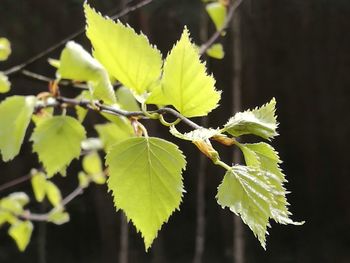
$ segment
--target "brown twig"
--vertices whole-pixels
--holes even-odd
[[[15,179],[4,184],[0,186],[0,192],[1,192],[7,189],[22,183],[27,181],[31,179],[32,175],[31,174],[27,174],[27,175],[22,176]]]

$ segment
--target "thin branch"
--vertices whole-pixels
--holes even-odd
[[[29,172],[29,174],[19,177],[0,186],[0,192],[1,192],[7,189],[22,183],[27,181],[31,179],[32,176]]]
[[[85,31],[85,27],[82,27],[82,28],[55,44],[43,51],[32,57],[26,61],[18,65],[12,67],[4,71],[4,74],[9,76],[10,75],[14,74],[22,70],[37,61],[56,50],[61,47],[65,45],[67,42],[76,38],[83,34]],[[147,5],[153,1],[154,0],[144,0],[132,6],[126,8],[119,13],[110,17],[114,20],[124,16],[142,7]]]
[[[221,29],[215,32],[201,47],[199,52],[201,55],[205,53],[216,41],[229,26],[235,12],[241,4],[244,1],[242,0],[237,0],[232,4],[230,4],[228,13],[225,20],[224,24]]]

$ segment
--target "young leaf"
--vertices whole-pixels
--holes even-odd
[[[209,128],[210,129],[203,128],[197,129],[187,133],[181,134],[183,133],[178,132],[175,126],[171,126],[169,131],[170,131],[171,134],[181,139],[191,141],[206,141],[211,138],[220,134],[220,130]]]
[[[33,151],[37,153],[41,162],[42,162],[49,177],[53,176],[56,173],[60,172],[66,168],[74,158],[79,158],[81,150],[80,146],[85,137],[85,131],[82,125],[74,118],[67,116],[55,116],[55,117],[42,121],[35,129],[30,139],[33,143]]]
[[[45,188],[47,197],[51,204],[55,207],[59,206],[61,202],[62,198],[60,190],[55,184],[50,181],[47,181],[46,184]]]
[[[172,105],[183,115],[187,117],[204,116],[217,107],[220,99],[220,93],[214,88],[215,80],[212,76],[208,76],[206,72],[206,68],[205,64],[201,62],[196,46],[191,42],[188,30],[185,28],[180,39],[165,60],[163,77],[161,81],[161,85],[154,89],[154,91],[146,101],[148,103],[164,105],[168,104]]]
[[[123,210],[130,221],[130,218],[138,231],[140,231],[144,239],[146,251],[150,247],[163,223],[167,222],[174,210],[179,208],[183,192],[184,192],[181,172],[185,167],[186,163],[185,159],[180,150],[174,144],[158,138],[143,138],[138,137],[125,140],[113,146],[106,157],[106,163],[109,167],[109,172],[108,187],[113,193],[115,206]]]
[[[45,174],[41,172],[38,172],[32,176],[31,181],[32,186],[35,198],[38,202],[42,202],[44,200],[46,192],[46,178]]]
[[[20,251],[24,251],[29,243],[32,234],[33,228],[33,224],[29,221],[20,221],[18,220],[15,224],[11,225],[8,232],[10,236],[14,239]]]
[[[0,38],[0,61],[2,61],[7,60],[9,56],[11,53],[11,45],[8,39],[6,38]]]
[[[107,103],[112,104],[116,103],[116,99],[113,88],[110,82],[109,77],[107,72],[100,63],[91,56],[88,52],[84,50],[82,46],[70,40],[66,45],[65,49],[63,50],[60,58],[60,62],[58,70],[58,74],[60,78],[62,78],[80,81],[85,81],[89,83],[92,88],[92,92],[93,98],[97,99],[102,100]]]
[[[116,93],[117,99],[118,97],[118,102],[121,108],[128,111],[140,111],[140,107],[135,98],[132,92],[127,88],[123,86],[117,89]]]
[[[210,3],[206,5],[206,9],[209,15],[216,27],[217,31],[221,30],[224,25],[227,13],[227,9],[224,5],[219,2],[213,2],[215,3]]]
[[[274,203],[274,200],[269,183],[263,173],[256,169],[243,166],[233,166],[231,171],[227,172],[222,182],[218,188],[218,192],[216,197],[218,202],[223,208],[228,207],[233,212],[241,217],[244,223],[248,225],[249,227],[257,237],[264,249],[266,246],[266,241],[267,227],[269,224],[269,217],[271,216],[270,203]]]
[[[83,188],[87,188],[90,182],[89,177],[85,172],[81,171],[78,174],[79,186]]]
[[[8,79],[8,77],[1,72],[0,73],[0,93],[7,93],[10,89],[11,84]]]
[[[213,45],[206,51],[207,55],[213,58],[218,59],[223,59],[225,54],[222,44],[215,44]]]
[[[225,124],[223,130],[229,133],[234,136],[238,136],[246,134],[253,134],[261,137],[266,139],[270,139],[278,135],[276,131],[278,125],[275,114],[275,110],[276,102],[274,97],[270,102],[266,104],[259,108],[255,108],[255,109],[237,113]]]
[[[27,128],[30,122],[32,114],[33,113],[36,99],[32,96],[28,97],[16,96],[12,96],[1,102],[0,107],[0,151],[2,155],[2,159],[5,161],[8,161],[12,159],[19,153],[25,134]]]
[[[48,221],[53,223],[57,225],[61,225],[65,223],[69,222],[70,218],[69,214],[60,208],[55,208],[49,213],[48,217]]]
[[[292,224],[299,225],[303,222],[295,222],[289,218],[291,214],[288,209],[289,202],[288,204],[286,197],[287,192],[283,185],[283,183],[287,181],[279,165],[282,162],[279,157],[277,152],[273,147],[268,144],[261,142],[262,143],[248,144],[239,144],[239,146],[243,152],[246,163],[249,166],[260,168],[261,170],[269,172],[269,176],[267,179],[274,190],[275,194],[275,198],[276,204],[272,206],[271,213],[272,211],[272,218],[277,222],[281,224]]]
[[[99,14],[87,4],[84,5],[87,24],[86,33],[91,42],[94,49],[94,56],[102,63],[109,73],[125,86],[140,95],[147,91],[151,90],[154,83],[161,76],[162,58],[158,49],[150,44],[147,38],[142,34],[137,34],[133,29],[128,26],[124,26],[120,21],[116,22]]]
[[[83,168],[86,173],[91,174],[98,174],[103,172],[103,169],[101,159],[97,152],[93,152],[84,156],[82,163]]]
[[[134,136],[134,132],[130,124],[122,120],[124,119],[119,119],[118,124],[114,123],[110,123],[95,125],[95,129],[96,129],[104,145],[106,152],[110,149],[111,146],[123,140]]]

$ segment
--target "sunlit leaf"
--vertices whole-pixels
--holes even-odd
[[[62,198],[60,190],[55,184],[50,181],[47,181],[46,184],[45,189],[46,187],[46,194],[48,199],[53,206],[56,207],[60,205]]]
[[[27,128],[30,122],[32,114],[33,113],[36,99],[33,97],[12,96],[1,102],[0,107],[0,151],[2,155],[2,159],[5,161],[8,161],[12,159],[19,153],[25,134]]]
[[[224,25],[227,13],[227,9],[224,5],[219,2],[214,2],[206,5],[206,9],[215,26],[218,31],[222,29]]]
[[[171,126],[169,131],[170,131],[171,134],[181,139],[191,141],[205,141],[211,138],[220,134],[220,130],[216,129],[208,128],[210,129],[204,128],[197,129],[187,133],[182,134],[173,126]]]
[[[85,130],[77,120],[68,116],[56,116],[40,123],[35,129],[30,140],[33,141],[33,151],[37,153],[41,162],[42,162],[49,177],[54,175],[54,174],[66,169],[66,168],[74,158],[78,158],[80,154],[81,150],[80,146],[82,141],[85,139]]]
[[[185,167],[186,162],[182,153],[174,144],[158,138],[142,138],[138,137],[125,140],[112,147],[106,158],[106,163],[109,167],[109,171],[108,188],[113,191],[114,202],[116,207],[124,211],[128,219],[132,221],[138,231],[140,231],[144,239],[146,251],[150,247],[162,225],[167,221],[174,210],[179,208],[183,192],[184,192],[181,172]]]
[[[90,182],[89,177],[85,172],[82,171],[78,173],[79,186],[83,188],[89,187],[88,186]]]
[[[37,172],[32,176],[31,181],[32,186],[35,198],[38,202],[42,202],[44,200],[46,193],[46,178],[45,174],[41,172]]]
[[[8,77],[1,72],[0,73],[0,93],[6,93],[10,90],[11,84],[8,79]]]
[[[11,53],[11,45],[8,39],[6,38],[0,38],[0,61],[2,61],[7,60],[9,56]]]
[[[259,108],[258,107],[252,110],[248,110],[243,112],[236,113],[224,126],[223,130],[229,133],[234,136],[238,136],[246,134],[253,134],[261,137],[266,139],[270,139],[278,135],[276,130],[278,126],[275,114],[275,110],[276,102],[274,97],[270,102],[266,104]]]
[[[187,117],[204,116],[217,107],[220,99],[220,93],[215,88],[215,79],[211,76],[207,75],[205,65],[200,59],[196,46],[191,42],[188,30],[185,28],[182,34],[181,38],[173,48],[165,60],[163,78],[162,76],[161,85],[154,89],[147,101],[147,103],[158,104],[163,105],[168,104],[172,105],[183,115]]]
[[[215,44],[213,45],[206,51],[207,55],[213,58],[218,59],[223,59],[225,55],[225,54],[222,44]]]
[[[98,174],[103,172],[102,162],[100,157],[97,152],[92,152],[86,155],[85,155],[82,161],[82,165],[85,172],[89,174]]]
[[[62,52],[60,59],[60,65],[58,70],[58,74],[60,78],[82,81],[88,82],[92,88],[93,98],[97,99],[102,100],[107,103],[112,104],[116,103],[116,100],[113,88],[110,82],[109,77],[107,72],[99,62],[91,56],[88,52],[84,50],[82,46],[72,41],[67,43],[65,48]]]
[[[129,111],[140,111],[140,107],[131,91],[127,88],[122,86],[123,87],[118,88],[116,92],[117,100],[118,98],[118,103],[122,109]]]
[[[24,251],[29,243],[32,234],[33,228],[33,224],[29,221],[20,221],[18,220],[16,224],[11,225],[8,232],[10,236],[14,239],[20,251]]]
[[[69,214],[61,208],[54,208],[48,215],[48,222],[51,222],[57,225],[61,225],[65,223],[69,222],[70,218]]]
[[[149,91],[161,75],[162,58],[158,49],[151,45],[146,37],[142,34],[137,34],[131,27],[123,25],[120,21],[116,22],[99,14],[87,4],[84,4],[87,23],[86,33],[92,44],[94,51],[94,55],[108,71],[108,72],[125,86],[139,94]]]

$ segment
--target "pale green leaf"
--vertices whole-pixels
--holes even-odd
[[[97,151],[103,149],[103,144],[100,138],[91,138],[93,137],[85,139],[81,142],[81,146],[82,150],[89,151]]]
[[[23,211],[23,205],[21,205],[21,203],[16,200],[12,199],[8,197],[6,197],[0,200],[0,210],[2,210],[10,212],[15,215],[20,215]]]
[[[116,92],[117,100],[118,98],[118,103],[122,109],[129,111],[140,111],[140,107],[135,98],[132,92],[127,88],[123,86],[119,88],[118,88]]]
[[[260,168],[262,170],[269,172],[268,180],[274,191],[276,204],[271,209],[272,214],[272,218],[277,222],[283,224],[294,224],[298,225],[304,222],[295,222],[289,218],[291,214],[288,209],[289,202],[288,204],[286,197],[287,192],[283,184],[287,181],[279,165],[282,161],[280,159],[277,151],[273,147],[268,144],[261,142],[262,143],[248,144],[238,144],[244,155],[245,161],[248,166],[252,166]]]
[[[36,99],[32,96],[28,97],[18,96],[12,96],[1,102],[0,107],[0,151],[2,155],[2,159],[5,161],[8,161],[12,159],[19,153],[25,134],[27,128],[30,122],[32,114],[33,113]]]
[[[90,177],[93,182],[97,184],[101,184],[100,185],[105,183],[106,181],[106,177],[104,173],[99,173],[97,174],[91,174]]]
[[[60,59],[60,65],[58,70],[58,74],[60,78],[75,80],[80,81],[85,81],[89,83],[92,90],[93,98],[97,99],[102,100],[107,103],[112,104],[116,103],[116,100],[113,88],[109,79],[108,73],[99,62],[92,57],[88,52],[84,50],[82,46],[72,41],[67,43],[65,48],[62,52]]]
[[[55,59],[51,58],[48,58],[47,60],[49,64],[50,65],[55,68],[58,69],[59,69],[60,65],[60,60]]]
[[[45,189],[46,187],[46,193],[47,197],[51,204],[55,207],[59,206],[62,200],[62,198],[60,190],[55,184],[50,181],[47,181],[46,184]]]
[[[144,239],[146,251],[150,247],[163,223],[167,222],[174,210],[179,208],[183,192],[184,192],[181,172],[185,167],[186,163],[185,159],[180,150],[174,144],[158,138],[143,138],[138,137],[125,140],[115,145],[106,156],[106,163],[109,167],[109,172],[108,187],[113,193],[115,206],[124,211],[128,219],[132,221],[138,231],[140,231]]]
[[[216,197],[218,202],[223,208],[228,207],[233,212],[241,217],[244,223],[248,225],[260,242],[264,250],[266,246],[266,240],[267,228],[269,225],[269,220],[271,213],[270,204],[274,202],[273,194],[271,192],[271,187],[265,175],[257,169],[243,166],[233,166],[231,170],[226,173],[222,182],[218,188],[218,192]]]
[[[50,108],[44,108],[32,115],[32,121],[36,124],[34,125],[38,126],[40,122],[47,119],[52,118],[54,112],[54,108],[52,107]]]
[[[82,164],[84,171],[88,174],[98,174],[103,172],[102,162],[100,157],[97,152],[91,152],[83,157]]]
[[[10,90],[11,84],[9,81],[7,76],[1,72],[0,73],[0,93],[6,93]]]
[[[162,58],[158,49],[150,44],[147,38],[142,34],[137,34],[131,27],[123,25],[120,21],[116,22],[99,14],[87,4],[84,4],[87,23],[86,33],[92,44],[94,51],[94,55],[108,71],[108,72],[125,86],[138,94],[151,90],[153,85],[159,78],[161,74]]]
[[[222,44],[215,44],[213,45],[206,51],[207,55],[213,58],[218,59],[223,59],[225,55],[225,54]]]
[[[2,61],[7,60],[9,56],[11,53],[11,45],[8,39],[6,38],[0,38],[0,61]]]
[[[182,34],[181,38],[173,48],[165,60],[163,77],[161,81],[161,85],[155,88],[153,92],[147,99],[147,103],[164,105],[168,104],[172,105],[183,115],[187,117],[204,116],[217,107],[221,95],[215,88],[215,79],[211,76],[207,75],[205,64],[200,59],[196,46],[191,42],[188,30],[185,28]]]
[[[14,239],[20,251],[24,251],[29,243],[30,241],[33,229],[33,224],[29,221],[16,221],[18,222],[10,226],[8,233]]]
[[[12,200],[20,204],[22,207],[29,203],[29,198],[27,194],[23,192],[13,192],[15,193],[11,193],[7,198]]]
[[[261,137],[266,139],[270,139],[278,135],[276,130],[278,126],[275,114],[275,110],[276,102],[274,97],[270,102],[266,104],[259,108],[255,108],[255,109],[237,113],[225,124],[223,130],[229,133],[234,136],[238,136],[246,134],[253,134]]]
[[[215,136],[216,136],[220,134],[220,130],[216,129],[208,128],[210,129],[204,128],[202,128],[191,131],[183,134],[179,132],[178,131],[174,126],[171,126],[169,131],[170,131],[171,134],[181,139],[191,141],[206,141]]]
[[[134,136],[134,132],[132,128],[130,123],[127,122],[120,118],[119,125],[115,123],[110,123],[95,125],[95,129],[96,129],[103,143],[106,150],[107,152],[110,148],[110,147],[119,142],[123,140]]]
[[[46,178],[45,174],[41,172],[37,172],[32,176],[31,181],[32,186],[35,198],[38,202],[42,202],[44,200],[46,192]]]
[[[224,5],[219,2],[215,2],[206,5],[206,9],[215,26],[217,30],[218,31],[222,29],[224,25],[227,14],[227,9]]]
[[[79,186],[83,188],[87,188],[89,185],[90,181],[89,177],[85,172],[81,171],[78,174]]]
[[[48,215],[48,222],[51,222],[57,225],[61,225],[65,223],[69,222],[70,218],[69,214],[61,208],[54,208]]]
[[[82,125],[74,118],[67,116],[55,116],[55,117],[42,121],[35,129],[30,140],[33,141],[33,151],[37,153],[41,162],[42,162],[49,177],[53,176],[54,174],[66,169],[73,159],[80,156],[81,149],[80,147],[81,143],[85,138],[85,131]]]

